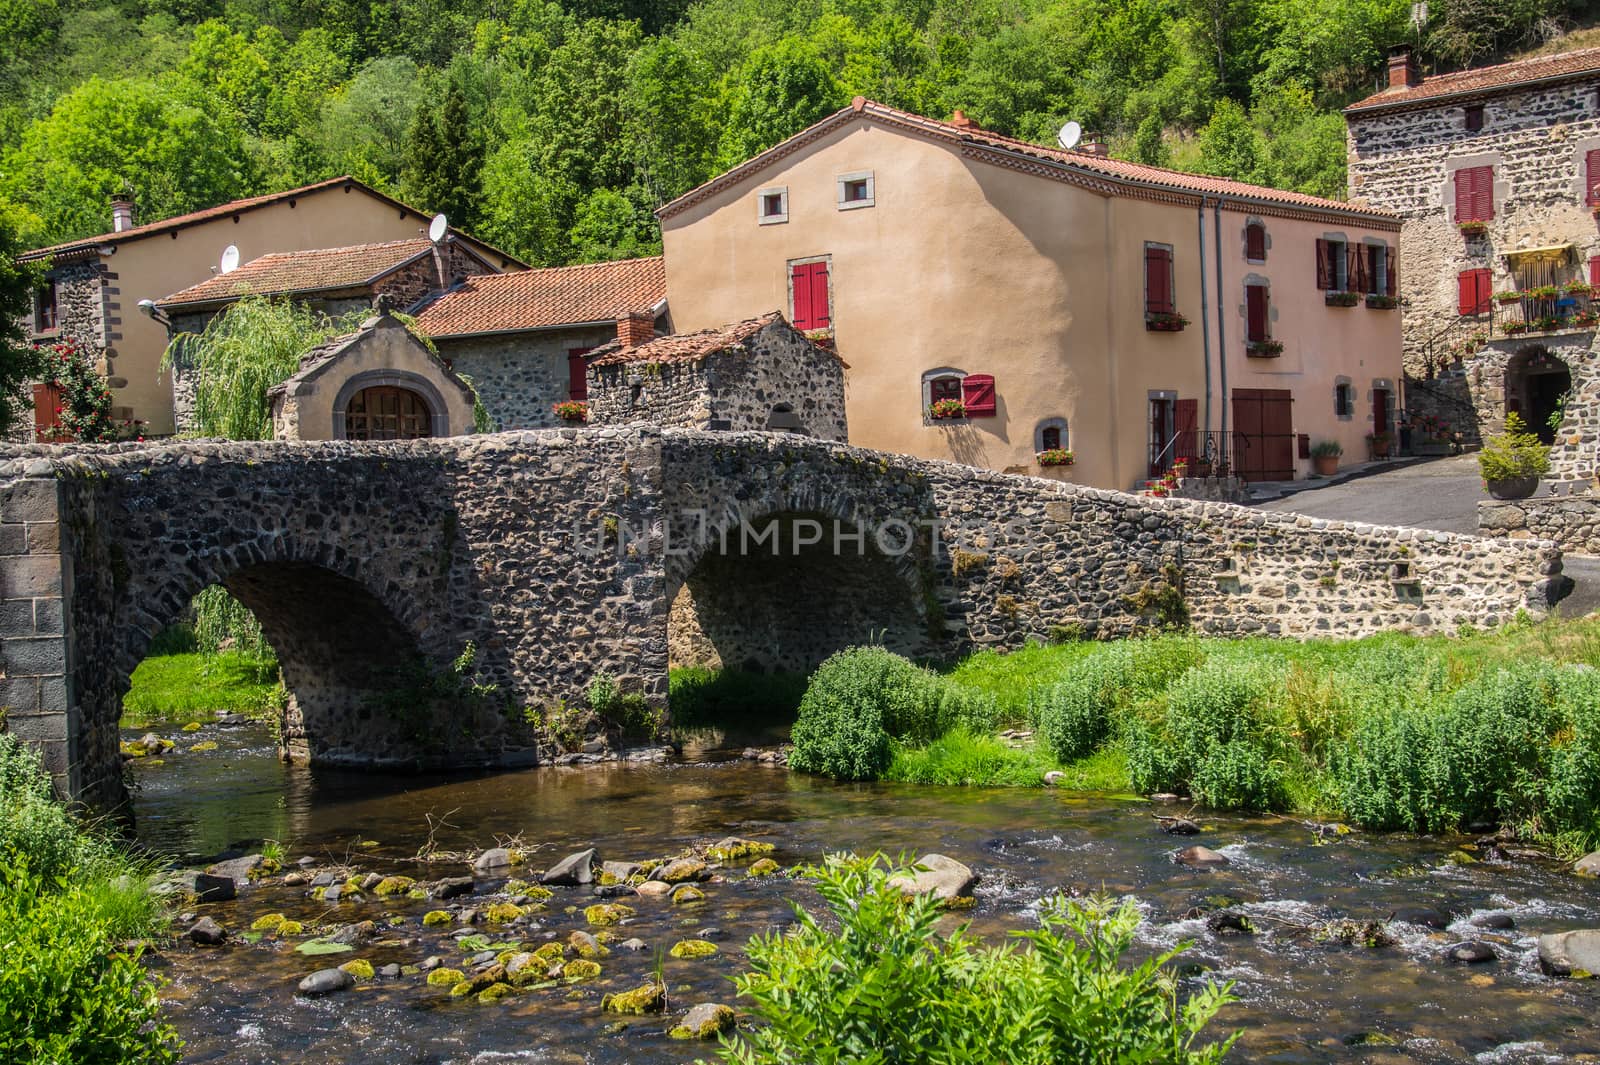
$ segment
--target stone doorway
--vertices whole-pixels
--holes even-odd
[[[1572,373],[1567,363],[1541,345],[1529,345],[1518,350],[1507,363],[1505,378],[1506,412],[1519,414],[1529,429],[1548,445],[1554,442],[1557,427],[1550,424],[1551,419],[1562,407],[1564,399],[1572,387]]]

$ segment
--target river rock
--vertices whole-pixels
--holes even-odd
[[[648,949],[648,943],[636,937],[624,941],[618,944],[618,949],[635,953],[642,952]]]
[[[187,929],[186,935],[192,942],[202,945],[217,945],[222,943],[226,940],[227,934],[224,928],[210,917],[202,917]]]
[[[680,858],[659,867],[652,874],[652,879],[674,884],[692,881],[702,881],[710,878],[710,871],[704,862],[691,858]]]
[[[946,902],[970,896],[979,879],[971,869],[959,861],[937,853],[929,853],[918,859],[915,871],[910,874],[900,874],[891,879],[890,883],[898,887],[907,895],[930,894],[939,901]]]
[[[472,877],[452,877],[440,879],[430,886],[429,891],[432,898],[440,900],[445,900],[471,894],[474,889],[474,881]]]
[[[311,887],[316,888],[324,888],[338,882],[338,877],[333,872],[323,872],[315,875],[311,881]]]
[[[229,877],[239,886],[249,885],[251,874],[261,866],[265,859],[262,854],[253,854],[217,863],[207,868],[206,872],[216,877]]]
[[[690,1008],[669,1033],[673,1038],[710,1040],[731,1029],[735,1021],[734,1011],[725,1005],[713,1003],[700,1003]]]
[[[1240,913],[1225,910],[1210,914],[1206,919],[1206,925],[1209,930],[1218,935],[1249,935],[1254,933],[1255,929],[1247,917]]]
[[[1600,850],[1584,856],[1575,863],[1573,870],[1578,876],[1595,877],[1600,877]]]
[[[483,851],[474,861],[472,866],[474,873],[480,876],[493,876],[509,871],[513,863],[511,853],[507,848],[495,847]]]
[[[1232,863],[1226,856],[1203,846],[1192,846],[1177,852],[1173,858],[1176,863],[1190,867],[1210,869],[1228,866]]]
[[[353,975],[341,969],[329,968],[314,972],[300,981],[297,988],[298,995],[314,997],[347,990],[355,985],[356,981]]]
[[[1393,920],[1403,923],[1417,925],[1436,930],[1443,930],[1449,926],[1450,916],[1438,908],[1418,906],[1406,906],[1395,909]]]
[[[1478,916],[1471,923],[1477,927],[1498,930],[1509,930],[1516,928],[1515,921],[1511,915],[1502,913],[1492,913]]]
[[[606,861],[600,863],[602,872],[615,878],[619,881],[625,881],[642,871],[642,866],[638,863],[626,861]]]
[[[1168,834],[1184,836],[1196,835],[1202,831],[1199,824],[1187,818],[1161,818],[1159,822],[1161,829]]]
[[[398,979],[401,975],[401,966],[396,963],[390,963],[379,967],[376,971],[376,976],[387,979]]]
[[[1538,955],[1541,966],[1547,973],[1557,976],[1570,976],[1580,972],[1600,976],[1600,929],[1585,929],[1542,935],[1538,941]]]
[[[1444,952],[1444,957],[1448,962],[1463,964],[1476,964],[1497,961],[1498,955],[1491,945],[1477,941],[1467,941],[1448,946]]]
[[[231,901],[237,897],[237,885],[232,877],[215,875],[208,873],[196,873],[186,875],[186,888],[194,895],[196,902],[209,903]]]
[[[1065,773],[1058,770],[1053,770],[1045,773],[1043,779],[1045,786],[1050,787],[1055,787],[1059,782],[1065,778]]]
[[[593,847],[569,855],[548,869],[541,877],[541,883],[573,886],[590,884],[593,880],[593,869],[597,855]]]
[[[673,889],[673,885],[657,880],[649,880],[637,886],[634,891],[639,895],[648,897],[668,895]]]

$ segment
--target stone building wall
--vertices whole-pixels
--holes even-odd
[[[632,363],[591,366],[588,371],[589,419],[595,425],[649,425],[674,428],[707,428],[713,418],[712,387],[704,360],[677,362]]]
[[[1557,542],[1564,551],[1588,555],[1600,555],[1600,497],[1591,492],[1580,495],[1562,496],[1540,496],[1522,500],[1486,500],[1478,503],[1478,525],[1481,535],[1521,540],[1533,538]]]
[[[568,352],[574,349],[591,349],[615,339],[615,326],[608,323],[602,326],[500,335],[434,339],[440,355],[461,375],[470,381],[498,431],[558,427],[563,424],[553,413],[552,405],[569,397]]]

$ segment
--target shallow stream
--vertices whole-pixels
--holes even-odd
[[[148,845],[194,864],[258,850],[263,839],[284,841],[288,856],[425,879],[463,875],[464,864],[419,864],[419,848],[466,852],[517,836],[533,855],[514,875],[530,878],[571,851],[594,845],[602,859],[652,859],[732,834],[773,843],[783,866],[837,850],[942,852],[983,875],[971,920],[985,934],[1026,927],[1040,898],[1057,891],[1099,891],[1137,899],[1147,916],[1138,949],[1146,954],[1192,939],[1186,960],[1233,984],[1240,1001],[1225,1010],[1219,1027],[1245,1030],[1232,1062],[1600,1062],[1600,981],[1555,981],[1540,974],[1533,947],[1538,933],[1600,925],[1600,887],[1539,860],[1495,861],[1470,840],[1355,834],[1325,842],[1296,819],[1204,816],[1204,834],[1184,840],[1161,832],[1148,801],[1045,791],[836,784],[738,760],[737,751],[691,750],[695,762],[540,769],[475,777],[383,776],[281,767],[264,732],[242,726],[168,735],[186,748],[203,739],[218,742],[216,751],[171,754],[159,765],[135,763],[137,828]],[[697,905],[629,898],[639,915],[616,931],[651,945],[644,953],[611,952],[595,981],[530,992],[490,1005],[452,1000],[420,975],[373,981],[325,999],[298,998],[294,986],[306,973],[352,958],[409,965],[435,954],[456,965],[463,957],[445,929],[424,929],[420,917],[439,903],[393,899],[329,904],[277,883],[243,889],[237,901],[197,907],[235,931],[274,911],[307,924],[399,921],[355,953],[314,959],[267,940],[213,948],[174,946],[160,965],[171,1016],[193,1062],[491,1063],[504,1062],[687,1063],[710,1049],[667,1039],[662,1017],[618,1018],[599,1009],[602,994],[646,982],[663,951],[682,938],[709,938],[722,948],[717,958],[662,961],[674,1011],[703,1000],[735,1004],[729,979],[749,935],[787,922],[790,900],[813,901],[804,884],[782,877],[747,879],[736,862]],[[1404,907],[1433,907],[1453,915],[1446,931],[1397,922],[1398,945],[1376,949],[1322,942],[1309,929],[1333,919],[1382,920]],[[521,929],[509,939],[563,938],[584,925],[587,888],[557,888],[538,929]],[[1226,902],[1230,896],[1258,931],[1219,937],[1192,911]],[[1192,842],[1221,851],[1232,865],[1210,873],[1178,866],[1170,856]],[[1467,939],[1490,943],[1499,959],[1471,966],[1444,961],[1445,947]],[[1489,915],[1509,915],[1516,927],[1498,931],[1478,924]]]

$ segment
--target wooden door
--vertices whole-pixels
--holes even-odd
[[[1266,389],[1235,389],[1232,396],[1234,425],[1233,440],[1233,465],[1236,472],[1247,480],[1292,480],[1295,475],[1294,453],[1295,441],[1292,418],[1292,393],[1288,390]]]
[[[1170,468],[1175,457],[1172,446],[1175,429],[1175,399],[1153,396],[1150,401],[1149,446],[1148,476],[1153,478],[1161,476]]]
[[[1373,434],[1387,433],[1390,431],[1390,392],[1386,389],[1378,388],[1373,390],[1372,396]]]

